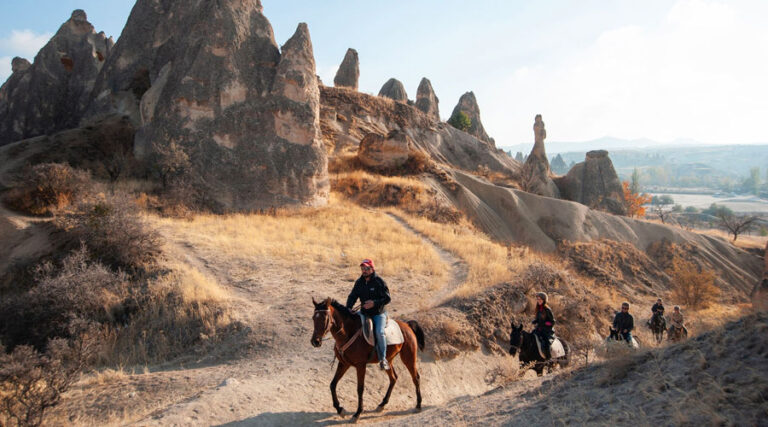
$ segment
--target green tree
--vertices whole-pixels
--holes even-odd
[[[631,180],[629,189],[632,193],[639,194],[640,190],[640,174],[639,170],[635,167],[631,176]]]
[[[462,131],[466,131],[470,129],[472,123],[470,118],[467,114],[462,111],[458,111],[452,115],[448,122],[453,127]]]

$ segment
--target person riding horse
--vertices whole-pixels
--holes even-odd
[[[648,321],[648,325],[650,328],[653,317],[658,315],[659,316],[663,316],[665,311],[662,300],[661,298],[658,298],[656,302],[652,307],[652,315],[650,319]]]
[[[387,315],[385,307],[391,300],[389,290],[384,280],[375,273],[373,260],[365,259],[360,263],[361,271],[361,277],[357,279],[352,290],[347,299],[346,306],[351,310],[354,306],[357,300],[360,299],[362,306],[361,311],[363,315],[372,319],[376,338],[376,348],[381,370],[390,370],[386,357],[387,345],[384,331],[387,321]]]
[[[621,311],[616,314],[612,325],[613,329],[619,334],[621,335],[628,345],[632,346],[632,337],[631,332],[634,328],[634,323],[633,316],[629,312],[629,308],[630,306],[628,302],[622,302]]]
[[[680,310],[680,306],[674,306],[674,310],[670,317],[670,323],[671,323],[669,331],[670,333],[670,337],[674,337],[677,338],[679,333],[685,328],[684,322],[684,318]]]
[[[541,343],[542,350],[547,359],[551,358],[550,351],[550,342],[554,335],[554,331],[553,329],[555,322],[553,314],[547,303],[547,294],[543,292],[540,292],[535,295],[537,301],[535,318],[532,323],[536,326],[534,333],[538,336]]]

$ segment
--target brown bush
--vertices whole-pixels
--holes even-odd
[[[673,299],[680,301],[687,306],[694,309],[705,308],[715,301],[720,294],[720,290],[714,283],[716,275],[713,271],[697,267],[696,265],[691,262],[679,258],[675,258],[668,272],[672,278],[672,282],[671,286]]]
[[[17,186],[11,190],[5,198],[6,203],[14,209],[37,215],[54,213],[76,203],[79,197],[88,192],[92,186],[89,174],[83,171],[71,168],[68,164],[54,163],[37,164],[23,174],[17,181]]]
[[[78,377],[83,368],[89,364],[96,352],[96,339],[84,333],[76,340],[55,339],[48,343],[46,352],[42,354],[30,346],[18,346],[10,355],[0,350],[0,425],[36,426],[41,424],[45,411],[59,403],[62,395]]]
[[[143,220],[136,204],[126,195],[117,195],[97,201],[80,204],[77,211],[58,220],[57,224],[60,229],[64,230],[73,242],[83,242],[88,248],[93,257],[114,268],[126,269],[133,272],[146,270],[153,266],[161,251],[161,236]]]

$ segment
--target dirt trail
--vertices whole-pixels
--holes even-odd
[[[271,259],[231,259],[221,254],[216,248],[190,244],[184,233],[162,230],[167,242],[166,252],[171,260],[182,262],[208,276],[230,292],[233,315],[253,330],[256,341],[253,352],[247,358],[214,367],[181,370],[177,373],[186,377],[202,375],[211,376],[206,382],[215,386],[180,394],[188,397],[155,411],[134,425],[246,425],[335,424],[342,421],[333,410],[328,386],[333,374],[333,341],[326,341],[320,349],[313,349],[308,342],[312,332],[310,293],[327,292],[332,295],[346,295],[350,285],[331,278],[340,276],[339,268],[330,266],[324,271],[314,271],[309,278],[302,272]],[[501,358],[477,352],[449,361],[435,361],[422,353],[420,367],[425,408],[433,407],[460,396],[481,394],[494,387],[501,379],[500,372],[509,370],[510,358]],[[374,422],[390,419],[400,419],[411,412],[416,400],[413,386],[401,362],[397,358],[394,365],[400,375],[385,413],[372,413],[382,398],[388,381],[386,375],[370,365],[366,379],[365,408],[360,422]],[[465,281],[468,270],[466,263],[415,230],[396,215],[390,214],[392,219],[436,251],[449,269],[448,280],[437,287],[418,277],[402,286],[432,305],[442,301]],[[349,410],[354,410],[356,399],[356,377],[348,373],[339,384],[338,391],[342,405]],[[417,309],[401,299],[393,302],[391,311],[401,318]]]

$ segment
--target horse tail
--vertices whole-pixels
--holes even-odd
[[[425,343],[425,337],[424,332],[417,322],[417,321],[413,320],[409,320],[411,321],[407,321],[408,326],[412,329],[417,339],[418,347],[419,350],[424,351]]]

